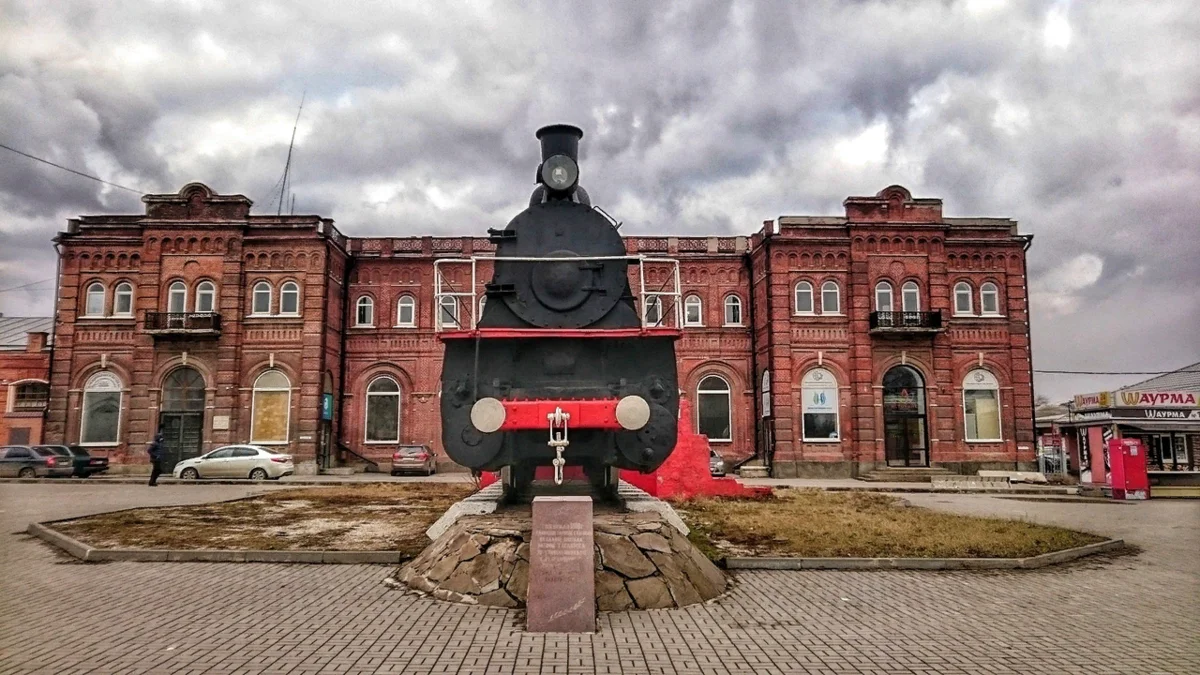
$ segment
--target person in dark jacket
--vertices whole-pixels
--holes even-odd
[[[159,431],[148,448],[148,452],[151,462],[151,474],[148,486],[157,486],[157,481],[161,473],[161,462],[163,454],[163,449],[164,435]]]

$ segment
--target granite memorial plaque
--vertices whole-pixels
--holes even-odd
[[[596,628],[594,589],[594,567],[593,506],[592,499],[586,496],[564,497],[535,497],[532,508],[533,522],[530,571],[527,601],[527,630],[534,632],[594,632]]]

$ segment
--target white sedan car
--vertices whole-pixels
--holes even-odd
[[[232,445],[218,448],[206,454],[179,462],[174,469],[173,474],[176,479],[191,480],[202,478],[246,478],[254,480],[275,479],[295,472],[292,456],[254,445]]]

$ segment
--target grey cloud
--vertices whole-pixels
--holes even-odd
[[[1200,281],[1200,241],[1194,236],[1200,189],[1200,20],[1186,0],[1155,3],[1153,11],[1116,0],[1066,3],[1016,0],[974,14],[966,2],[542,2],[442,5],[292,1],[241,3],[223,0],[172,5],[122,0],[70,3],[0,0],[0,140],[56,161],[150,190],[174,190],[191,179],[252,197],[259,212],[270,212],[300,91],[308,90],[292,175],[298,210],[333,217],[347,234],[475,233],[507,221],[527,200],[538,150],[531,133],[541,124],[568,120],[586,128],[582,182],[633,233],[749,233],[767,218],[786,213],[838,214],[842,198],[902,182],[919,196],[942,197],[948,215],[1012,216],[1037,237],[1030,254],[1031,284],[1039,293],[1056,293],[1042,282],[1080,253],[1103,259],[1103,272],[1093,285],[1072,291],[1073,314],[1034,306],[1035,354],[1039,367],[1098,369],[1163,367],[1195,361],[1200,308],[1177,290]],[[73,214],[140,211],[138,200],[20,158],[7,156],[0,163],[0,261],[53,259],[47,241]],[[1064,7],[1073,33],[1065,49],[1044,45],[1046,12]],[[1088,382],[1038,377],[1038,388],[1059,397]],[[886,144],[857,147],[851,142],[868,127],[887,124]],[[35,277],[9,264],[0,275],[9,286]],[[0,295],[0,312],[14,306],[9,294]]]

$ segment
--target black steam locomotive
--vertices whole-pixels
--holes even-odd
[[[501,230],[488,230],[495,249],[493,278],[485,285],[486,305],[475,327],[441,334],[445,344],[441,404],[444,449],[453,460],[476,471],[500,471],[508,499],[528,499],[537,466],[553,466],[558,483],[564,466],[581,466],[594,492],[607,497],[615,494],[618,468],[651,472],[663,463],[675,447],[679,400],[674,342],[680,336],[677,329],[643,325],[637,299],[631,293],[629,272],[641,259],[628,255],[615,223],[592,205],[586,192],[578,183],[578,146],[584,132],[570,125],[553,125],[538,130],[542,157],[529,206]]]

